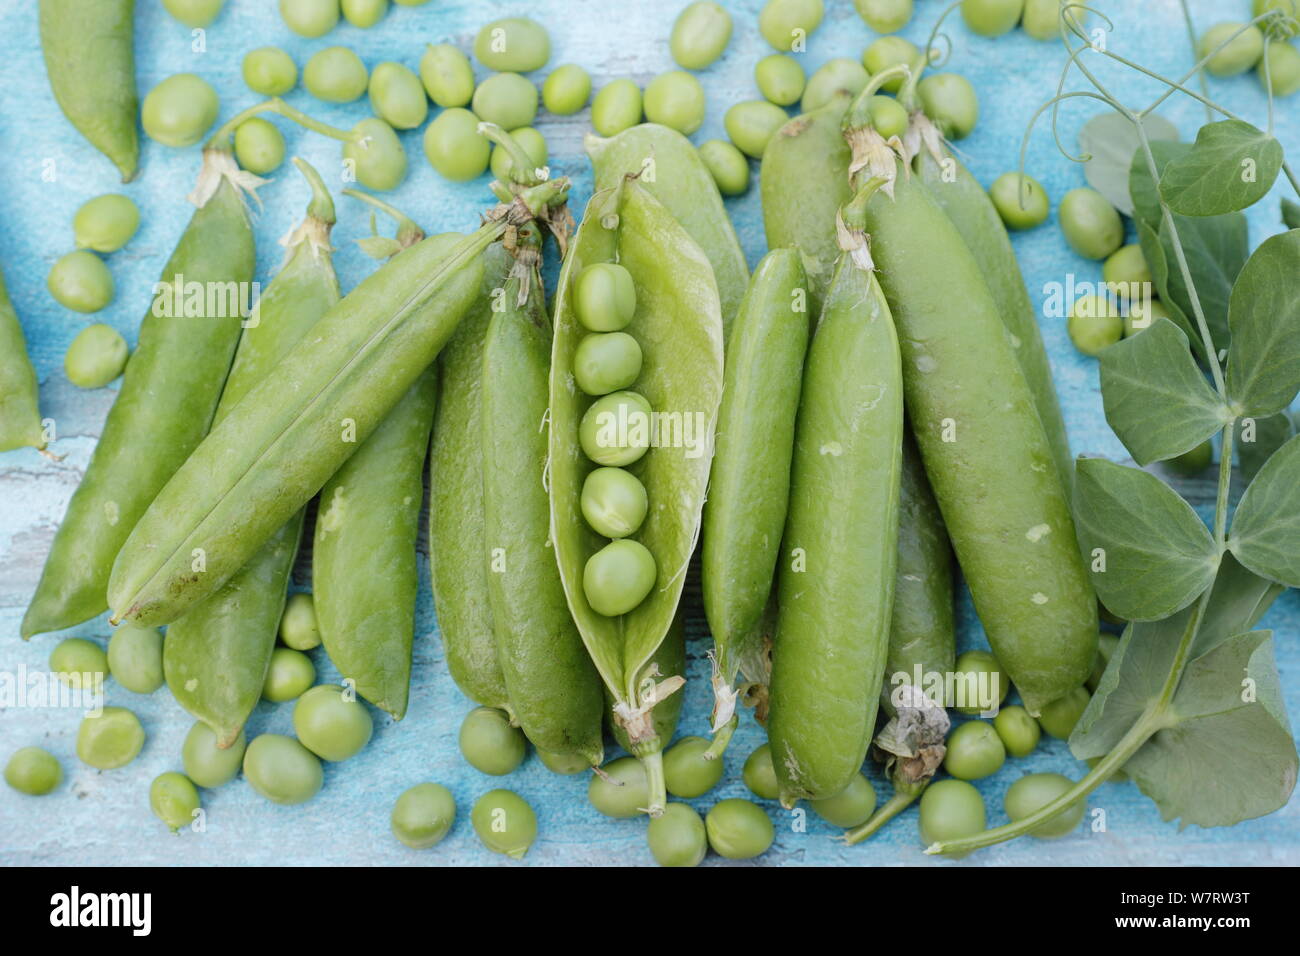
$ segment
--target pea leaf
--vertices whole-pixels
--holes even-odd
[[[1285,411],[1272,415],[1253,419],[1249,418],[1243,419],[1238,434],[1237,450],[1242,477],[1248,483],[1252,481],[1266,461],[1295,433],[1293,422]]]
[[[1300,587],[1300,434],[1288,440],[1261,468],[1242,497],[1233,518],[1228,546],[1242,564],[1259,575],[1293,587]]]
[[[1129,189],[1129,173],[1130,165],[1139,146],[1139,139],[1135,125],[1122,114],[1107,111],[1088,120],[1080,130],[1078,140],[1081,151],[1091,157],[1084,163],[1084,173],[1088,183],[1124,214],[1132,216],[1134,211]],[[1172,123],[1159,115],[1151,114],[1144,118],[1143,127],[1149,139],[1155,141],[1177,141],[1179,132]]]
[[[1228,310],[1232,287],[1249,254],[1246,216],[1239,211],[1219,216],[1197,217],[1172,216],[1173,227],[1179,237],[1193,282],[1216,350],[1227,348],[1229,339]],[[1175,255],[1172,231],[1168,223],[1162,223],[1158,233],[1167,268],[1162,301],[1167,305],[1173,302],[1194,328],[1194,311],[1191,306],[1191,298]],[[1191,336],[1199,341],[1199,333]]]
[[[1165,307],[1171,319],[1184,333],[1188,338],[1191,346],[1199,360],[1204,362],[1206,357],[1202,341],[1192,318],[1184,314],[1176,302],[1168,294],[1168,274],[1169,266],[1165,258],[1164,248],[1160,242],[1157,228],[1140,219],[1135,221],[1142,250],[1150,271],[1155,292]]]
[[[1173,212],[1189,216],[1212,216],[1245,209],[1265,196],[1275,181],[1283,161],[1283,148],[1274,137],[1243,121],[1226,120],[1201,126],[1191,151],[1169,163],[1163,170],[1160,181],[1160,190]]]
[[[1108,423],[1140,465],[1177,456],[1197,446],[1233,417],[1197,366],[1189,350],[1187,336],[1171,321],[1161,317],[1144,333],[1122,341],[1100,353],[1100,376],[1104,409]]]
[[[1287,408],[1300,390],[1300,296],[1296,295],[1295,282],[1300,273],[1300,228],[1268,238],[1256,249],[1240,272],[1232,289],[1228,316],[1232,345],[1228,361],[1228,393],[1243,415],[1255,417],[1271,415]]]
[[[1158,230],[1162,217],[1159,192],[1156,183],[1150,172],[1145,154],[1139,150],[1132,157],[1128,181],[1133,219],[1143,222]],[[1192,145],[1166,140],[1153,140],[1150,145],[1157,172],[1162,173],[1169,163],[1190,153]]]
[[[1213,582],[1220,555],[1208,530],[1187,502],[1154,475],[1095,458],[1079,459],[1074,494],[1076,529],[1093,584],[1104,605],[1116,614],[1131,621],[1159,620],[1188,605]]]

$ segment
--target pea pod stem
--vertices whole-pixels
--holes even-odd
[[[872,97],[876,95],[885,83],[898,76],[904,76],[905,82],[910,81],[913,71],[908,64],[896,64],[872,76],[866,86],[858,93],[844,117],[843,128],[847,130],[861,127],[870,124],[869,105]]]
[[[341,191],[345,195],[363,202],[384,213],[394,220],[397,226],[397,242],[402,249],[406,248],[425,238],[426,234],[422,228],[399,209],[386,201],[357,189],[346,188]]]
[[[662,816],[665,811],[667,800],[662,751],[657,747],[651,752],[639,753],[638,756],[645,770],[647,779],[648,805],[645,810],[652,819]]]
[[[896,779],[894,795],[882,806],[877,810],[867,822],[847,832],[841,837],[847,845],[854,845],[871,837],[887,823],[917,800],[931,780],[927,779],[911,787],[901,786]]]
[[[527,153],[509,133],[497,124],[484,121],[479,123],[478,131],[495,144],[506,150],[512,162],[510,177],[513,182],[526,186],[532,186],[544,181],[549,177],[549,171],[545,168],[538,168]]]
[[[738,726],[738,715],[733,714],[723,727],[715,734],[711,743],[702,755],[704,760],[709,761],[721,758],[725,752]]]
[[[352,141],[354,137],[352,133],[319,121],[290,105],[279,97],[274,97],[260,103],[242,110],[217,129],[205,145],[205,149],[218,149],[227,151],[231,150],[231,138],[238,127],[248,119],[263,113],[271,112],[297,123],[307,129],[324,136],[344,142]]]

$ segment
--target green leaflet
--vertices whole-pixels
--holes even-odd
[[[1296,293],[1296,283],[1300,273],[1300,228],[1268,238],[1256,249],[1240,272],[1231,293],[1228,318],[1233,344],[1227,364],[1228,393],[1242,416],[1266,416],[1285,410],[1300,391],[1300,297]]]
[[[1121,213],[1131,216],[1135,213],[1129,187],[1129,169],[1139,146],[1139,139],[1134,124],[1121,114],[1107,111],[1092,118],[1079,130],[1078,141],[1082,152],[1089,157],[1084,164],[1084,175],[1090,185],[1108,199]],[[1172,123],[1156,114],[1144,117],[1143,126],[1147,136],[1152,142],[1177,141],[1179,132]]]
[[[1247,483],[1251,482],[1265,463],[1296,432],[1291,418],[1285,411],[1258,419],[1243,418],[1237,437],[1237,450],[1242,479]]]
[[[1281,219],[1283,223],[1289,229],[1295,229],[1300,228],[1300,204],[1288,198],[1284,197],[1281,201]]]
[[[1263,466],[1243,495],[1233,518],[1228,546],[1241,563],[1257,574],[1293,587],[1300,587],[1300,435],[1288,440]]]
[[[1158,230],[1162,216],[1160,205],[1160,195],[1156,185],[1156,179],[1152,176],[1145,153],[1140,151],[1133,155],[1128,174],[1128,189],[1131,201],[1131,214],[1136,222],[1143,222]],[[1151,142],[1150,146],[1157,173],[1161,172],[1169,163],[1188,154],[1192,148],[1190,144],[1161,140]]]
[[[1266,195],[1278,175],[1283,159],[1282,145],[1272,136],[1241,120],[1225,120],[1202,126],[1191,150],[1168,164],[1161,174],[1160,190],[1173,213],[1189,216],[1214,216],[1247,208]]]

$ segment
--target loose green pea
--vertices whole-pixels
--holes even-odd
[[[608,617],[615,617],[636,609],[651,591],[657,579],[657,568],[653,555],[645,546],[631,539],[619,539],[612,542],[589,558],[584,568],[583,583],[584,593],[593,610]]]
[[[986,824],[986,812],[982,797],[972,784],[961,780],[942,780],[930,784],[921,795],[919,810],[919,829],[922,843],[927,846],[936,842],[954,840],[973,835],[983,830]]]
[[[104,707],[99,716],[88,716],[83,719],[78,732],[76,748],[78,757],[89,766],[102,770],[109,770],[119,768],[131,762],[140,753],[145,741],[145,732],[136,715],[124,707]]]
[[[313,684],[316,675],[314,666],[305,653],[288,648],[278,647],[273,650],[263,689],[263,697],[270,702],[283,702],[297,698]]]
[[[959,655],[954,665],[956,698],[959,704],[956,708],[960,714],[975,715],[994,709],[1006,699],[1010,689],[1010,682],[994,656],[986,651],[972,650]]]
[[[721,194],[725,196],[737,196],[746,192],[749,187],[750,172],[748,159],[742,152],[729,142],[713,138],[701,144],[698,149],[701,158],[710,172]]]
[[[686,69],[698,70],[706,68],[721,57],[731,37],[733,28],[732,18],[726,9],[711,0],[698,0],[683,9],[674,22],[670,35],[669,49],[673,59],[678,65]]]
[[[301,36],[309,38],[318,38],[328,33],[337,25],[340,15],[339,0],[279,0],[279,10],[282,20],[291,31]]]
[[[1283,13],[1286,18],[1281,20],[1271,19],[1267,22],[1266,27],[1270,35],[1288,37],[1294,36],[1300,27],[1296,21],[1300,21],[1300,5],[1297,5],[1297,0],[1252,0],[1252,18],[1276,11]]]
[[[779,106],[790,106],[799,100],[805,88],[807,80],[803,68],[794,57],[784,54],[771,54],[759,60],[755,67],[755,81],[760,91],[767,100]]]
[[[1072,342],[1081,353],[1095,357],[1104,349],[1123,338],[1124,326],[1117,301],[1107,296],[1084,295],[1070,306],[1067,323],[1067,330]]]
[[[467,57],[456,47],[446,43],[427,46],[420,63],[420,77],[430,99],[439,106],[445,108],[464,107],[471,102],[475,87],[473,70]]]
[[[354,170],[357,181],[368,188],[378,191],[386,191],[397,187],[403,181],[406,171],[406,153],[394,130],[383,120],[376,117],[368,117],[355,124],[351,131],[349,140],[343,144],[342,155],[345,162],[351,165]]]
[[[1062,21],[1067,19],[1062,10],[1060,0],[1025,0],[1024,11],[1021,20],[1021,25],[1028,34],[1035,39],[1042,41],[1058,40],[1060,36],[1060,28]],[[1088,13],[1074,8],[1069,11],[1068,17],[1069,21],[1081,25],[1087,22]]]
[[[1014,782],[1008,789],[1004,798],[1004,808],[1011,821],[1015,822],[1031,815],[1073,788],[1075,783],[1062,775],[1054,773],[1038,773],[1027,775]],[[1029,831],[1029,835],[1042,839],[1054,839],[1069,835],[1075,830],[1086,812],[1086,802],[1081,799],[1046,820]]]
[[[123,372],[129,353],[127,343],[113,327],[98,323],[86,327],[74,339],[65,355],[64,368],[68,379],[79,388],[90,389],[103,387],[117,378]]]
[[[543,765],[550,771],[559,775],[574,775],[590,768],[588,760],[580,755],[550,752],[539,749],[536,752]]]
[[[1114,288],[1116,293],[1127,299],[1131,291],[1139,291],[1137,287],[1151,284],[1152,276],[1139,244],[1129,244],[1121,247],[1104,260],[1102,272],[1103,281]]]
[[[252,90],[265,96],[280,96],[291,91],[297,85],[298,75],[297,66],[288,53],[277,47],[268,46],[255,49],[246,54],[242,62],[242,75],[245,83]]]
[[[846,788],[837,795],[827,798],[809,801],[810,806],[822,819],[835,826],[850,828],[858,826],[866,822],[874,813],[877,802],[877,796],[870,782],[863,774],[859,773],[854,777]]]
[[[635,382],[641,371],[643,360],[642,350],[636,339],[624,332],[592,333],[581,341],[574,355],[573,370],[575,381],[585,394],[597,396],[627,388]]]
[[[719,802],[708,812],[705,822],[709,845],[720,855],[729,859],[751,859],[767,851],[776,837],[774,827],[766,812],[753,802],[740,798],[731,798]]]
[[[591,90],[591,78],[586,70],[575,64],[565,64],[553,71],[544,81],[542,89],[542,102],[547,111],[556,115],[570,115],[578,112],[587,104]]]
[[[747,788],[757,797],[768,800],[775,800],[779,798],[779,786],[776,777],[771,754],[770,745],[765,743],[754,750],[745,761],[742,772],[742,778]]]
[[[530,126],[536,117],[539,96],[537,88],[525,78],[516,73],[497,73],[484,80],[475,90],[472,100],[473,113],[482,120],[494,123],[507,130]]]
[[[1251,25],[1245,28],[1244,32],[1238,33],[1245,25],[1237,22],[1227,22],[1213,25],[1202,36],[1198,45],[1198,55],[1203,58],[1209,55],[1222,44],[1227,42],[1223,49],[1213,55],[1206,63],[1205,68],[1209,73],[1219,76],[1233,76],[1244,72],[1256,66],[1264,52],[1264,35],[1257,26]]]
[[[162,687],[164,680],[162,635],[156,628],[139,626],[128,622],[119,626],[110,638],[107,654],[109,670],[115,681],[130,692],[141,694],[150,694]]]
[[[688,136],[698,130],[703,123],[705,112],[705,94],[702,86],[694,76],[684,71],[673,71],[657,76],[647,87],[644,94],[644,111],[647,120],[676,130]]]
[[[453,825],[456,813],[454,797],[446,787],[435,783],[423,783],[414,786],[403,792],[395,803],[390,818],[391,829],[395,837],[406,846],[417,850],[430,848],[443,840]]]
[[[585,328],[597,332],[619,331],[628,326],[634,317],[636,306],[636,293],[631,274],[625,267],[616,263],[597,263],[583,269],[577,278],[574,291],[575,309],[578,319]]]
[[[491,152],[491,142],[478,130],[479,120],[471,111],[460,108],[451,108],[443,111],[426,129],[423,140],[425,154],[432,167],[446,178],[455,181],[467,181],[478,177],[488,168]]]
[[[647,829],[647,843],[653,857],[658,864],[665,867],[693,867],[699,865],[707,854],[708,844],[705,822],[694,809],[687,804],[672,802],[667,805],[662,816],[650,820]]]
[[[944,768],[952,777],[963,780],[981,779],[995,773],[1005,762],[1006,752],[1004,744],[992,725],[988,721],[974,720],[960,725],[951,732],[947,740]]]
[[[880,135],[888,139],[896,136],[901,137],[907,130],[909,123],[909,117],[905,108],[894,98],[882,95],[875,95],[869,100],[868,109],[872,125]]]
[[[360,752],[370,740],[373,730],[373,721],[364,704],[357,700],[355,694],[337,685],[320,685],[309,690],[297,700],[293,713],[293,726],[299,741],[320,758],[332,762],[341,762]]]
[[[863,65],[872,76],[878,74],[891,67],[903,64],[912,65],[920,55],[920,50],[912,43],[904,38],[893,36],[886,36],[873,41],[865,50],[863,56]],[[884,82],[881,88],[885,92],[898,93],[906,78],[900,74]]]
[[[201,801],[194,783],[185,775],[174,772],[167,772],[156,777],[150,787],[149,795],[151,811],[175,833],[193,822],[196,813],[201,807]]]
[[[182,24],[195,29],[206,28],[214,22],[222,10],[225,0],[163,0],[163,6],[169,14]]]
[[[648,786],[644,768],[635,757],[621,757],[602,766],[600,773],[593,773],[588,786],[588,798],[593,807],[603,815],[618,819],[629,819],[643,814],[648,806],[649,800]]]
[[[85,688],[88,679],[92,687],[98,689],[110,671],[107,655],[98,644],[84,638],[69,638],[60,642],[50,653],[48,660],[49,669],[66,686],[74,688]]]
[[[1080,686],[1065,696],[1042,707],[1038,721],[1044,732],[1057,739],[1068,739],[1078,721],[1087,707],[1090,700],[1090,695],[1085,687]]]
[[[91,313],[101,310],[112,301],[114,294],[114,284],[112,276],[103,260],[93,253],[85,250],[77,250],[66,254],[56,261],[47,278],[47,288],[55,300],[66,307],[82,313]]]
[[[76,246],[80,249],[88,249],[102,253],[110,253],[122,248],[135,234],[139,226],[140,214],[137,205],[127,195],[108,193],[91,199],[80,206],[73,219],[73,228]]]
[[[1060,225],[1068,243],[1079,255],[1089,259],[1102,260],[1119,248],[1124,238],[1124,228],[1118,212],[1098,191],[1084,187],[1069,191],[1062,199],[1059,210]]]
[[[487,849],[518,860],[523,858],[537,837],[537,821],[535,813],[526,801],[510,790],[496,789],[485,794],[476,801],[471,812],[471,822],[480,840]]]
[[[217,788],[234,779],[239,774],[247,744],[246,738],[242,730],[231,745],[224,749],[219,747],[216,733],[201,721],[197,721],[188,732],[182,747],[182,762],[186,775],[198,786],[209,789]]]
[[[1000,709],[993,721],[993,726],[1007,753],[1014,757],[1026,757],[1035,750],[1041,737],[1041,728],[1022,706],[1012,705]]]
[[[599,534],[615,539],[630,536],[640,528],[648,511],[648,497],[643,484],[629,472],[619,468],[602,467],[592,470],[585,479],[581,495],[581,510],[589,525]]]
[[[404,65],[394,62],[380,62],[371,72],[368,89],[371,108],[376,114],[396,129],[414,129],[423,124],[428,115],[428,101],[425,90],[418,76]]]
[[[542,134],[531,126],[509,131],[510,135],[531,159],[533,168],[545,167],[548,157],[547,144]],[[502,182],[509,182],[515,164],[508,151],[499,145],[494,145],[491,152],[490,167],[493,175]]]
[[[1049,214],[1050,202],[1044,189],[1036,179],[1020,172],[1010,172],[1000,175],[989,188],[991,199],[1001,218],[1009,229],[1018,230],[1033,228],[1046,220]]]
[[[663,756],[665,783],[669,793],[680,798],[696,798],[706,793],[719,783],[724,773],[723,759],[706,759],[705,755],[711,744],[707,737],[689,736],[683,738],[666,751]]]
[[[286,149],[283,136],[275,125],[261,117],[250,117],[237,127],[234,138],[235,154],[240,166],[253,174],[264,175],[279,167],[284,161]]]
[[[1189,476],[1194,476],[1204,472],[1212,462],[1213,454],[1213,444],[1208,439],[1187,452],[1164,461],[1165,466],[1178,473]]]
[[[1300,90],[1300,51],[1290,43],[1283,40],[1269,40],[1257,68],[1259,79],[1275,97],[1288,97]]]
[[[302,592],[289,595],[280,621],[278,633],[280,640],[285,646],[300,651],[310,650],[321,645],[319,625],[312,595]]]
[[[592,126],[601,136],[610,137],[641,122],[643,103],[641,91],[632,80],[624,78],[612,81],[598,92],[592,104],[591,113]]]
[[[961,10],[962,16],[968,27],[977,34],[987,37],[994,37],[1002,35],[1013,29],[1019,23],[1024,7],[1024,0],[962,0]]]
[[[974,89],[966,78],[954,73],[935,73],[925,77],[918,83],[917,90],[924,113],[939,126],[944,135],[952,139],[962,139],[974,129],[979,117],[978,99]]]
[[[753,158],[760,159],[771,137],[788,121],[789,117],[783,109],[765,100],[739,102],[729,108],[724,117],[724,127],[730,140],[740,151]]]
[[[320,760],[297,740],[287,736],[275,734],[262,734],[247,745],[243,761],[243,774],[256,793],[272,802],[283,805],[294,805],[308,801],[318,793],[323,783],[323,768]]]
[[[352,49],[341,46],[331,46],[323,49],[312,55],[303,69],[303,83],[308,92],[318,99],[329,102],[346,103],[355,101],[367,91],[368,75],[365,65]]]
[[[511,725],[508,717],[503,711],[489,707],[478,707],[467,714],[460,728],[458,742],[462,754],[472,766],[484,773],[497,776],[509,774],[521,764],[526,755],[526,738],[520,729]]]
[[[502,18],[489,23],[479,30],[474,43],[474,56],[489,69],[500,72],[524,73],[543,68],[550,58],[551,46],[549,36],[545,28],[534,20],[522,17]]]
[[[341,0],[341,12],[348,22],[354,26],[365,29],[374,26],[383,19],[388,9],[388,0]]]
[[[1162,302],[1153,298],[1149,302],[1135,301],[1130,302],[1128,310],[1123,319],[1124,337],[1129,338],[1143,331],[1160,318],[1169,318],[1169,312]]]
[[[189,73],[180,73],[165,78],[146,95],[142,107],[142,124],[145,131],[155,141],[167,146],[181,148],[196,144],[201,140],[215,121],[219,111],[219,98],[212,86],[199,76]]]
[[[855,60],[842,57],[829,60],[808,79],[800,106],[801,113],[808,113],[829,103],[837,93],[846,92],[856,95],[867,85],[869,77],[864,67]]]
[[[596,464],[624,467],[642,458],[650,446],[651,408],[647,400],[638,393],[626,390],[605,395],[591,404],[580,422],[579,437],[582,449]]]
[[[913,16],[913,0],[853,0],[858,14],[873,31],[885,34],[894,33],[906,26]]]
[[[5,766],[4,779],[10,787],[22,793],[33,796],[40,796],[48,794],[57,788],[62,778],[62,770],[60,764],[53,755],[39,747],[29,746],[20,749],[13,754]]]
[[[806,41],[821,23],[824,13],[823,0],[768,0],[759,15],[759,30],[764,39],[774,48],[781,52],[802,51],[806,49]]]

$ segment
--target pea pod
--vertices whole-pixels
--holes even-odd
[[[616,187],[622,176],[640,174],[638,182],[673,215],[704,252],[713,267],[723,319],[725,343],[733,320],[744,296],[749,276],[745,257],[712,175],[689,140],[677,131],[661,125],[647,123],[633,127],[607,139],[589,135],[584,145],[592,162],[597,190]],[[649,175],[648,162],[653,159],[653,175]]]
[[[119,168],[124,183],[134,178],[138,167],[139,149],[136,123],[139,110],[133,53],[135,0],[39,0],[39,28],[47,75],[60,109],[78,131]]]
[[[520,225],[563,198],[568,182],[560,178],[529,191],[493,211],[475,234],[431,237],[374,273],[322,317],[318,325],[259,382],[194,452],[140,519],[118,556],[108,588],[115,616],[153,624],[171,621],[218,588],[339,469],[430,364],[474,300],[482,277],[482,253],[512,225]],[[201,557],[203,571],[193,566]]]
[[[661,813],[665,800],[660,747],[650,716],[657,701],[679,682],[657,687],[644,671],[662,643],[675,615],[699,524],[722,385],[722,325],[717,289],[710,261],[681,224],[640,183],[626,178],[616,188],[595,193],[566,256],[556,296],[551,378],[550,477],[552,537],[568,603],[592,659],[615,700],[615,717],[627,728],[632,751],[646,762],[652,815]],[[574,356],[584,332],[575,312],[575,279],[590,264],[616,262],[628,269],[635,287],[635,311],[626,331],[639,342],[645,359],[635,388],[654,410],[668,415],[660,425],[678,423],[680,440],[653,448],[630,469],[647,489],[651,509],[633,539],[650,551],[657,568],[657,582],[643,602],[620,617],[605,617],[592,609],[584,592],[583,575],[588,559],[606,543],[584,522],[580,502],[584,479],[595,465],[583,454],[578,438],[579,421],[593,401],[575,386]]]
[[[680,606],[665,637],[646,669],[647,674],[652,667],[657,675],[665,680],[680,676],[684,681],[686,672],[686,639],[684,614]],[[654,731],[661,741],[671,741],[679,724],[684,697],[681,693],[672,693],[654,707],[651,714]],[[625,727],[613,718],[614,697],[606,686],[604,696],[610,718],[607,722],[618,744],[626,751],[632,752],[632,745]]]
[[[38,384],[36,375],[28,356],[21,326],[8,295],[3,275],[0,272],[0,452],[26,446],[42,449],[46,444],[38,403]]]
[[[285,602],[288,581],[301,536],[304,513],[298,512],[268,539],[246,564],[210,597],[171,624],[165,635],[163,661],[168,686],[180,706],[214,730],[220,747],[229,747],[238,737],[250,713],[260,699]],[[220,422],[341,296],[332,262],[329,243],[335,207],[318,173],[300,159],[294,161],[311,186],[312,195],[304,222],[289,236],[287,261],[260,297],[241,340],[213,422]]]
[[[758,635],[758,627],[771,592],[789,500],[790,469],[803,366],[809,338],[806,280],[798,251],[780,248],[769,253],[758,265],[736,320],[727,352],[716,450],[702,525],[702,585],[705,610],[714,641],[715,655],[713,730],[718,731],[734,714],[735,693],[732,687],[747,647]]]
[[[98,615],[108,607],[105,593],[115,557],[145,509],[208,432],[241,334],[238,294],[252,280],[254,267],[253,237],[238,180],[240,174],[228,151],[207,150],[204,157],[199,204],[165,268],[152,307],[143,320],[136,348],[83,480],[71,499],[22,625],[23,636],[65,628]],[[174,287],[182,280],[189,289],[206,290],[197,300]],[[167,313],[187,305],[183,316]]]
[[[877,184],[874,180],[844,209],[840,234],[845,251],[837,265],[808,355],[796,428],[770,690],[768,732],[782,803],[789,808],[800,798],[819,799],[840,794],[860,771],[873,730],[888,646],[896,567],[903,397],[898,341],[889,307],[872,272],[861,225],[863,210]]]

